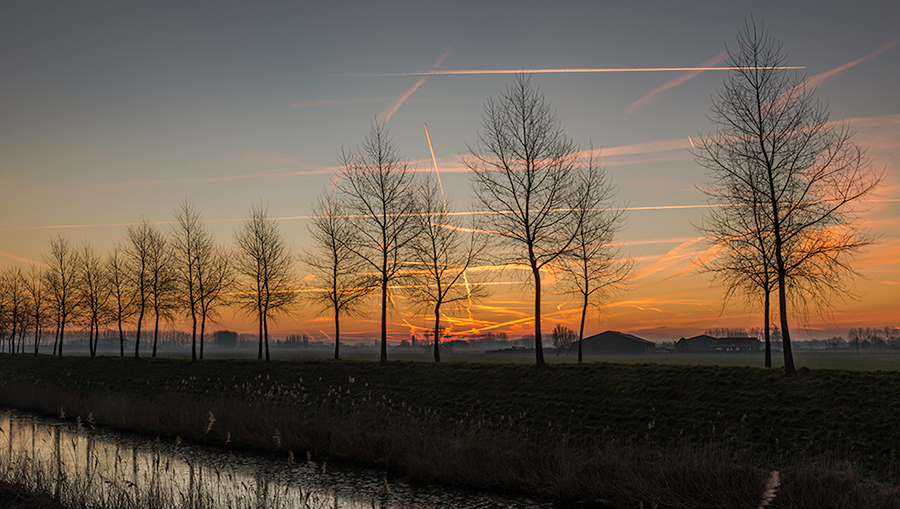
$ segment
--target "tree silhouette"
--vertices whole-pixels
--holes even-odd
[[[127,267],[127,274],[132,288],[135,292],[136,298],[135,304],[137,317],[135,343],[135,359],[140,358],[139,348],[144,317],[153,292],[153,284],[152,269],[160,250],[164,248],[165,243],[164,238],[157,228],[144,217],[140,222],[126,227],[128,241],[124,248]]]
[[[333,313],[335,350],[334,359],[340,359],[340,320],[343,315],[356,313],[364,298],[376,288],[374,279],[371,274],[364,272],[367,268],[365,262],[357,253],[359,249],[357,232],[330,196],[324,195],[318,199],[313,208],[314,221],[308,228],[311,236],[314,251],[303,252],[302,260],[313,272],[311,299]]]
[[[415,206],[413,196],[414,175],[407,161],[402,160],[383,123],[375,122],[358,153],[342,152],[337,197],[337,202],[346,213],[350,225],[355,229],[359,242],[346,245],[359,255],[377,276],[381,294],[381,343],[380,362],[387,363],[387,313],[391,285],[401,277],[406,266],[406,257],[408,245],[415,233],[413,226]]]
[[[418,196],[414,226],[416,234],[410,243],[410,257],[411,263],[409,293],[412,300],[425,306],[433,315],[433,356],[436,362],[440,362],[441,309],[450,306],[459,306],[486,297],[486,287],[481,283],[482,275],[475,275],[471,280],[466,272],[475,265],[483,253],[485,244],[483,236],[477,236],[472,228],[461,227],[450,210],[437,182],[430,178],[425,181]]]
[[[45,326],[48,318],[46,281],[45,271],[36,265],[32,265],[25,279],[25,285],[31,302],[31,306],[30,310],[32,326],[34,327],[34,354],[38,354],[44,326]]]
[[[579,206],[581,217],[575,223],[575,237],[570,250],[566,252],[559,266],[565,275],[565,292],[578,298],[581,309],[580,325],[577,338],[578,350],[578,362],[583,362],[583,344],[585,321],[590,308],[601,309],[611,293],[622,286],[631,273],[633,265],[632,260],[623,257],[620,248],[616,243],[615,235],[623,228],[623,210],[612,205],[615,190],[603,169],[597,165],[593,153],[589,157],[586,169],[579,177],[579,195],[583,201]]]
[[[44,257],[44,261],[48,268],[46,275],[46,280],[53,300],[56,323],[56,330],[54,348],[54,353],[62,357],[66,325],[75,311],[75,291],[77,272],[77,256],[66,238],[60,235],[50,239],[50,253]]]
[[[497,101],[489,100],[484,107],[481,131],[474,146],[469,147],[470,156],[464,160],[471,172],[476,201],[479,207],[493,214],[486,216],[487,228],[497,233],[502,242],[512,249],[512,258],[503,261],[524,264],[531,270],[534,289],[534,314],[536,365],[545,365],[541,337],[541,271],[564,255],[573,245],[583,213],[580,209],[583,199],[579,194],[578,175],[583,163],[577,146],[563,131],[563,127],[538,89],[532,86],[530,76],[518,75]]]
[[[860,202],[875,189],[881,178],[871,167],[862,150],[851,142],[851,132],[844,126],[830,124],[826,108],[813,99],[813,90],[808,88],[803,78],[785,69],[786,56],[777,42],[751,20],[738,35],[738,49],[729,52],[728,64],[733,70],[713,102],[711,120],[717,127],[717,135],[704,138],[697,150],[698,162],[708,169],[710,182],[704,190],[711,202],[759,222],[753,229],[742,232],[725,217],[729,231],[719,232],[726,243],[756,237],[765,238],[765,251],[771,250],[771,255],[749,257],[750,264],[736,263],[734,284],[740,284],[771,267],[779,301],[779,311],[786,375],[795,372],[790,340],[788,301],[795,297],[793,304],[802,310],[809,294],[820,306],[828,306],[830,297],[845,295],[847,277],[855,274],[849,263],[853,255],[872,242],[872,238],[861,231],[857,216]],[[759,200],[759,207],[754,210],[753,200]]]
[[[85,241],[78,257],[77,276],[77,289],[81,322],[88,326],[88,342],[90,358],[94,358],[97,353],[97,344],[99,337],[100,327],[108,323],[110,316],[109,301],[113,291],[106,265],[90,244]]]
[[[260,204],[251,206],[249,217],[236,233],[235,238],[239,250],[235,259],[236,272],[245,279],[242,286],[247,287],[248,291],[239,291],[237,297],[239,303],[248,313],[257,316],[259,334],[259,347],[258,358],[262,360],[265,349],[265,360],[270,361],[268,334],[268,322],[295,302],[297,279],[294,272],[292,255],[274,220],[269,220],[267,208]]]
[[[124,248],[116,245],[107,257],[107,272],[109,279],[111,291],[111,311],[112,319],[117,325],[120,347],[120,356],[124,358],[124,347],[125,339],[123,327],[125,323],[133,317],[136,311],[135,306],[137,295],[129,275],[129,270]]]

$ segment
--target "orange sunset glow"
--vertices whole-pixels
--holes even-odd
[[[272,338],[304,333],[320,341],[332,341],[333,316],[310,300],[318,275],[299,259],[310,246],[315,200],[341,186],[340,155],[362,146],[373,122],[382,123],[416,177],[435,176],[450,220],[443,228],[487,235],[486,259],[467,269],[463,285],[482,285],[488,296],[466,299],[441,311],[445,337],[464,339],[491,331],[517,338],[534,332],[534,292],[530,267],[507,261],[486,218],[491,213],[474,205],[471,172],[465,162],[482,127],[485,104],[497,100],[518,73],[528,74],[584,157],[593,149],[615,189],[612,209],[623,209],[623,227],[614,238],[620,257],[633,263],[633,273],[588,317],[585,334],[619,330],[659,343],[717,328],[761,328],[761,302],[723,301],[726,292],[703,268],[722,253],[697,230],[711,206],[702,192],[709,178],[695,158],[700,145],[716,139],[709,108],[731,70],[725,63],[747,13],[735,6],[689,16],[674,6],[606,13],[597,6],[544,12],[545,28],[522,34],[514,27],[534,25],[493,5],[473,5],[463,14],[448,6],[416,7],[403,20],[380,13],[348,21],[326,6],[294,6],[281,22],[235,2],[171,17],[144,12],[149,6],[123,6],[115,29],[71,4],[44,15],[22,4],[0,7],[3,46],[0,126],[0,268],[43,266],[51,238],[65,237],[73,247],[88,243],[103,255],[125,242],[127,228],[145,220],[169,235],[177,206],[186,199],[193,203],[224,253],[236,254],[235,235],[253,205],[263,203],[294,254],[297,302],[268,327]],[[853,258],[852,293],[828,296],[829,306],[793,312],[790,321],[798,339],[846,336],[850,327],[900,327],[900,71],[894,12],[857,12],[847,20],[843,8],[822,6],[826,26],[806,27],[802,10],[764,1],[754,14],[790,53],[784,71],[800,73],[829,112],[831,125],[845,126],[883,180],[852,219],[876,241]],[[564,290],[562,271],[552,262],[541,271],[543,334],[559,324],[578,330],[581,304]],[[431,334],[434,315],[411,298],[408,284],[393,283],[387,329],[392,342]],[[380,301],[377,292],[340,326],[342,341],[371,343],[379,337]],[[211,328],[256,333],[256,318],[232,306],[223,308]],[[163,325],[166,330],[189,330],[190,317],[178,312]],[[232,293],[245,292],[245,280]]]

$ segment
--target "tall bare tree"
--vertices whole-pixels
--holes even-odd
[[[357,255],[358,247],[354,248],[357,244],[356,231],[330,196],[326,195],[319,198],[313,209],[314,221],[309,227],[314,251],[303,252],[302,260],[315,275],[309,284],[312,288],[311,299],[332,313],[334,322],[335,360],[340,359],[340,317],[358,312],[365,297],[375,289],[374,280],[363,260]]]
[[[154,328],[152,350],[152,358],[157,356],[160,320],[173,320],[176,307],[176,283],[175,274],[172,264],[172,255],[165,237],[158,229],[152,239],[153,244],[148,262],[149,303],[154,313]]]
[[[376,122],[372,126],[370,132],[358,153],[342,152],[337,199],[361,241],[358,245],[349,245],[377,275],[381,293],[381,343],[380,362],[387,363],[387,315],[391,285],[401,277],[405,268],[407,246],[414,234],[413,221],[414,203],[413,196],[414,174],[408,162],[402,159],[384,124]]]
[[[266,361],[270,360],[268,336],[268,322],[280,313],[284,313],[296,300],[297,278],[295,274],[292,253],[278,229],[276,221],[268,218],[267,208],[259,204],[251,207],[250,216],[236,233],[235,238],[239,250],[235,259],[235,266],[237,273],[245,278],[242,284],[249,290],[237,292],[240,305],[249,313],[257,316],[259,331],[259,359],[263,359],[263,346]]]
[[[6,268],[1,276],[5,301],[6,320],[8,329],[8,337],[2,339],[9,347],[9,353],[14,354],[23,349],[17,343],[17,336],[22,336],[22,329],[25,325],[25,321],[30,313],[29,297],[21,267]]]
[[[148,306],[151,302],[153,281],[152,276],[153,261],[158,254],[158,250],[162,249],[164,245],[164,238],[157,228],[146,218],[142,218],[141,222],[127,227],[128,242],[125,246],[124,251],[127,261],[129,281],[136,295],[135,310],[137,317],[135,343],[135,359],[140,358],[140,344],[143,322]]]
[[[481,131],[465,162],[470,170],[477,203],[484,210],[492,213],[485,218],[489,229],[495,231],[503,242],[512,249],[512,258],[503,261],[524,264],[531,270],[534,289],[534,315],[536,366],[545,366],[541,337],[541,271],[558,260],[572,247],[582,215],[580,205],[583,200],[579,195],[578,174],[585,164],[574,141],[566,136],[556,115],[537,88],[532,86],[530,76],[518,75],[497,100],[488,100],[484,107]]]
[[[486,297],[486,288],[479,273],[471,280],[466,272],[476,264],[484,251],[484,235],[476,235],[475,229],[462,227],[451,213],[439,186],[433,179],[427,179],[417,195],[418,199],[415,228],[416,234],[410,244],[410,258],[413,263],[409,272],[411,281],[409,286],[411,299],[425,306],[433,315],[433,356],[436,362],[440,362],[440,341],[442,308],[459,306]]]
[[[188,200],[184,200],[175,212],[176,221],[171,232],[171,241],[173,249],[173,263],[180,302],[180,307],[190,315],[192,324],[192,361],[198,360],[198,337],[199,339],[199,359],[203,359],[204,339],[206,322],[215,316],[218,307],[226,303],[224,297],[232,281],[232,268],[227,255],[215,245],[214,237],[202,219],[200,212]]]
[[[36,265],[32,265],[25,279],[25,285],[30,298],[31,303],[30,314],[31,323],[34,328],[34,355],[38,354],[43,331],[43,327],[47,324],[48,315],[47,304],[47,291],[46,291],[44,270]]]
[[[581,307],[580,327],[577,338],[578,362],[583,362],[583,342],[586,317],[590,309],[601,309],[613,291],[620,288],[631,273],[633,261],[624,257],[615,235],[623,228],[623,209],[614,207],[615,190],[603,168],[597,165],[593,153],[588,158],[585,171],[579,175],[579,195],[582,201],[578,208],[581,217],[572,224],[575,228],[575,237],[570,250],[566,252],[559,265],[566,278],[564,290],[578,299]]]
[[[200,348],[199,356],[202,360],[204,353],[204,339],[207,321],[215,322],[218,316],[218,310],[222,307],[228,305],[230,301],[228,297],[230,291],[234,286],[234,272],[233,265],[227,253],[223,252],[220,248],[213,245],[213,249],[205,251],[198,259],[198,274],[197,283],[200,324],[199,344]]]
[[[56,331],[54,349],[54,353],[62,357],[65,332],[65,327],[75,311],[75,289],[77,278],[77,254],[70,246],[68,240],[59,234],[56,238],[50,238],[50,253],[44,257],[44,261],[48,268],[46,274],[47,282],[54,305],[54,312],[56,323]]]
[[[109,303],[113,291],[104,262],[89,243],[85,242],[78,256],[77,285],[78,305],[81,322],[88,327],[88,340],[90,358],[96,357],[100,328],[108,323],[111,317]]]
[[[882,177],[871,166],[863,151],[851,142],[852,132],[846,127],[829,123],[827,109],[815,100],[803,77],[786,69],[787,57],[780,44],[751,20],[738,35],[738,48],[729,52],[728,64],[733,70],[713,103],[710,119],[717,127],[717,135],[704,138],[697,152],[698,162],[708,169],[710,182],[704,190],[713,203],[728,206],[746,206],[746,189],[761,199],[759,232],[770,243],[773,277],[778,292],[780,320],[786,375],[795,373],[790,338],[788,304],[793,295],[795,310],[807,300],[800,295],[811,294],[819,305],[828,305],[830,297],[843,295],[848,277],[856,273],[849,264],[853,255],[872,242],[872,237],[862,231],[857,216],[861,203],[877,186]],[[750,272],[760,273],[757,265]]]
[[[125,336],[123,327],[125,323],[131,319],[136,312],[135,305],[138,295],[133,288],[126,257],[123,248],[116,245],[107,257],[107,276],[109,280],[111,293],[111,302],[110,307],[112,321],[116,322],[120,344],[120,356],[124,357]]]
[[[751,304],[762,298],[764,327],[762,331],[765,345],[764,366],[771,367],[771,296],[776,286],[773,236],[766,218],[767,206],[762,195],[758,191],[760,185],[746,185],[740,182],[733,182],[724,195],[719,189],[720,197],[728,196],[728,207],[713,207],[709,209],[700,228],[715,247],[718,256],[704,264],[704,270],[713,274],[713,279],[725,286],[726,292],[723,306],[739,294]],[[747,182],[754,182],[761,176],[750,173],[746,178]]]

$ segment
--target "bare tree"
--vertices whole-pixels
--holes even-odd
[[[198,321],[200,313],[200,280],[205,271],[200,261],[205,252],[212,251],[212,237],[208,230],[201,221],[201,215],[188,200],[184,200],[175,212],[176,222],[173,227],[172,237],[174,264],[181,303],[181,307],[189,313],[192,323],[192,361],[196,363],[198,359],[197,350],[197,337]]]
[[[107,260],[107,276],[109,280],[111,293],[111,303],[110,307],[112,320],[116,323],[120,342],[120,356],[124,358],[124,349],[125,339],[123,326],[136,312],[135,305],[138,296],[137,292],[133,289],[126,258],[121,247],[117,246],[109,253]]]
[[[238,292],[239,303],[248,313],[257,315],[259,331],[259,359],[263,359],[263,348],[265,345],[265,360],[270,361],[268,334],[268,321],[281,313],[286,312],[289,306],[295,302],[297,281],[294,271],[292,253],[278,230],[276,221],[268,219],[267,209],[260,203],[251,207],[250,216],[236,233],[236,240],[239,250],[235,260],[237,273],[247,279],[243,282],[250,290]]]
[[[414,201],[412,196],[414,176],[409,164],[401,158],[384,125],[376,122],[372,126],[370,132],[358,154],[342,152],[340,179],[337,201],[347,214],[349,222],[357,232],[360,244],[347,246],[358,254],[377,275],[381,293],[381,347],[380,362],[387,363],[387,311],[389,302],[390,286],[404,274],[406,249],[414,234],[413,223]]]
[[[46,324],[48,316],[47,305],[46,300],[47,296],[44,271],[36,265],[32,265],[29,272],[25,278],[25,285],[31,301],[30,314],[31,323],[34,328],[34,354],[37,355],[39,351],[40,342],[42,338],[43,328]]]
[[[856,274],[849,264],[853,255],[872,242],[872,238],[862,231],[857,216],[860,204],[875,188],[882,178],[871,167],[862,150],[852,143],[850,129],[829,123],[827,110],[815,100],[803,77],[785,69],[786,56],[779,44],[751,20],[738,36],[738,49],[729,52],[729,64],[733,71],[713,102],[711,121],[717,125],[717,134],[704,138],[697,150],[698,161],[709,170],[710,184],[703,190],[714,204],[729,207],[747,207],[747,200],[758,196],[760,204],[758,234],[766,239],[767,249],[771,249],[772,278],[778,291],[780,320],[786,375],[795,373],[788,320],[788,301],[803,312],[804,294],[810,294],[819,305],[828,306],[830,297],[844,295],[848,277]],[[758,258],[749,273],[758,274],[764,258]]]
[[[9,297],[6,270],[0,272],[0,351],[5,351],[6,346],[6,342],[4,338],[10,328]]]
[[[154,329],[152,349],[152,356],[156,358],[160,323],[160,319],[169,320],[173,319],[176,306],[176,284],[175,273],[172,266],[172,256],[165,236],[155,228],[151,240],[151,247],[147,265],[148,273],[148,280],[149,302],[154,314]]]
[[[147,308],[151,301],[153,281],[151,272],[154,259],[164,244],[164,238],[157,228],[148,221],[145,217],[140,222],[127,228],[128,242],[124,248],[127,261],[129,281],[136,295],[135,307],[137,316],[135,344],[135,359],[140,358],[139,353],[142,327]]]
[[[477,204],[491,214],[487,216],[488,228],[496,232],[502,241],[512,248],[512,262],[524,264],[531,270],[534,289],[534,314],[536,365],[544,366],[541,332],[541,271],[564,255],[572,247],[582,215],[577,175],[584,164],[577,145],[564,133],[562,125],[539,90],[532,86],[530,76],[518,75],[497,101],[490,100],[485,104],[481,131],[474,146],[469,147],[470,156],[464,160],[471,172]]]
[[[49,266],[46,275],[46,281],[50,291],[54,306],[54,313],[56,321],[56,330],[54,348],[54,353],[62,357],[65,332],[65,327],[75,311],[75,290],[77,274],[77,254],[70,246],[68,240],[60,235],[50,239],[50,254],[44,257],[44,262]]]
[[[336,360],[340,358],[340,316],[356,313],[365,297],[375,289],[373,276],[366,272],[365,262],[357,254],[356,230],[349,222],[332,198],[326,195],[318,199],[313,209],[315,218],[309,229],[314,250],[303,253],[302,260],[313,272],[314,276],[310,283],[312,300],[333,313],[335,350],[333,355]]]
[[[104,262],[90,244],[85,242],[78,257],[77,284],[78,306],[81,320],[88,328],[88,341],[90,358],[96,357],[100,327],[108,323],[111,317],[109,306],[109,301],[113,291]]]
[[[462,227],[450,212],[440,188],[433,179],[427,179],[421,189],[418,199],[415,228],[416,234],[410,244],[412,266],[410,270],[410,295],[412,300],[423,304],[434,316],[433,337],[433,355],[436,362],[440,362],[440,341],[442,308],[446,306],[459,306],[486,297],[486,288],[478,274],[472,280],[466,272],[475,265],[484,251],[484,236],[476,236],[475,229]]]
[[[767,226],[767,207],[763,197],[758,191],[760,185],[746,185],[741,182],[732,182],[728,188],[711,187],[706,189],[720,197],[713,200],[713,205],[719,205],[722,197],[727,197],[729,207],[712,206],[705,216],[700,230],[705,233],[707,240],[715,246],[717,256],[703,265],[704,270],[713,274],[713,280],[725,285],[726,291],[723,307],[736,295],[741,294],[750,304],[762,299],[764,323],[762,329],[765,347],[764,366],[771,367],[771,296],[776,286],[773,236]],[[747,176],[747,182],[755,182],[760,176],[752,173]]]
[[[556,349],[556,355],[559,356],[564,350],[567,356],[568,355],[572,345],[580,340],[574,331],[558,323],[554,328],[551,334],[552,343]]]
[[[620,246],[616,244],[616,235],[623,227],[623,209],[614,207],[613,201],[615,190],[604,170],[595,163],[595,158],[591,152],[585,171],[579,175],[579,195],[583,201],[578,207],[581,217],[574,223],[575,237],[570,250],[566,252],[559,265],[566,278],[564,291],[578,298],[581,308],[580,326],[577,338],[578,352],[578,363],[583,361],[583,343],[585,322],[589,309],[601,309],[612,292],[622,287],[632,270],[633,261],[623,256]]]
[[[25,284],[25,279],[20,268],[7,268],[0,277],[2,281],[5,304],[7,331],[9,335],[4,341],[9,347],[9,353],[14,354],[23,349],[17,345],[17,335],[21,336],[25,320],[29,314],[29,296]]]
[[[199,308],[200,324],[199,344],[200,348],[199,356],[202,360],[204,353],[204,338],[207,321],[215,322],[220,307],[229,305],[228,293],[234,286],[233,266],[228,254],[211,244],[211,248],[201,252],[197,261],[197,292]]]

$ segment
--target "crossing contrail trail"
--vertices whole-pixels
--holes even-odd
[[[442,196],[444,211],[446,214],[447,210],[446,200],[442,183],[435,156],[429,132],[427,127],[427,123],[424,124],[427,139],[433,162],[435,173],[436,173]]]
[[[725,66],[714,66],[712,67],[666,67],[644,68],[556,68],[534,69],[507,69],[485,70],[437,70],[403,73],[355,73],[331,75],[342,77],[391,77],[414,76],[455,75],[471,75],[516,74],[524,73],[531,74],[576,73],[610,73],[633,72],[678,72],[701,71],[729,71],[737,68]],[[805,69],[805,66],[784,66],[780,67],[767,67],[767,69],[794,70]],[[745,69],[755,69],[753,66]]]

